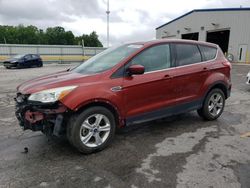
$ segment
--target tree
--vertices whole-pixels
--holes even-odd
[[[103,47],[102,43],[99,41],[98,36],[94,30],[93,32],[88,35],[84,34],[80,37],[76,37],[75,42],[75,44],[81,44],[83,39],[84,43],[84,46],[89,47]]]
[[[66,40],[63,35],[64,35],[65,31],[63,27],[62,27],[56,26],[58,27],[48,28],[47,28],[46,32],[45,36],[46,34],[46,39],[48,40],[48,44],[55,44],[53,45],[57,44],[61,45],[66,44]]]
[[[26,27],[22,25],[14,26],[12,26],[0,25],[0,43],[17,44],[36,44],[67,45],[71,45],[75,44],[79,45],[82,44],[82,40],[84,40],[84,42],[85,46],[92,47],[102,47],[102,43],[99,41],[98,36],[95,31],[94,31],[88,35],[84,34],[81,36],[73,36],[75,35],[71,31],[67,31],[62,27],[58,26],[54,27],[50,27],[45,30],[39,29],[36,27],[31,25]]]
[[[39,36],[38,28],[34,26],[30,25],[31,26],[24,27],[23,25],[19,25],[19,27],[18,25],[15,31],[15,34],[17,42],[17,43],[22,44],[38,44],[38,37],[39,39],[38,34]]]

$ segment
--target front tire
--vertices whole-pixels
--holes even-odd
[[[107,109],[103,107],[91,107],[76,115],[74,115],[69,122],[67,126],[67,137],[70,143],[77,149],[81,152],[87,154],[103,150],[105,148],[110,144],[114,137],[115,131],[115,119],[113,114]]]
[[[206,97],[204,101],[203,105],[201,109],[197,110],[199,116],[200,116],[206,120],[210,120],[209,121],[217,119],[222,113],[224,109],[225,103],[225,96],[222,90],[217,88],[212,90],[211,90]]]

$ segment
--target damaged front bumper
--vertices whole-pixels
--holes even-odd
[[[15,113],[21,127],[25,130],[29,129],[33,131],[41,131],[47,135],[53,135],[58,136],[62,135],[65,131],[66,130],[67,114],[69,114],[70,113],[67,107],[63,105],[63,104],[59,102],[46,104],[38,102],[31,102],[27,100],[29,95],[25,95],[18,93],[16,99],[15,97],[16,105],[16,109]]]

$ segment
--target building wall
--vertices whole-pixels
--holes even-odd
[[[181,35],[189,33],[199,32],[199,40],[206,41],[206,36],[207,32],[212,31],[217,31],[225,29],[230,29],[230,32],[228,52],[229,53],[233,54],[235,61],[238,61],[238,50],[240,44],[247,44],[248,46],[247,48],[248,56],[246,61],[249,62],[250,60],[250,20],[249,22],[250,15],[250,11],[249,10],[245,11],[218,11],[198,12],[194,12],[156,30],[156,39],[167,38],[181,38]],[[211,23],[220,24],[217,26],[211,25]],[[183,28],[192,28],[188,31]],[[200,29],[204,26],[204,30]],[[179,29],[179,35],[177,32]]]
[[[26,45],[6,44],[0,44],[0,63],[11,56],[19,54],[39,54],[45,63],[60,62],[60,63],[71,62],[81,62],[99,53],[105,49],[106,48],[92,47],[84,47],[77,45]]]

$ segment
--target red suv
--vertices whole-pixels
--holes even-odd
[[[231,86],[230,77],[231,66],[218,46],[214,44],[184,40],[154,40],[156,41],[142,42],[122,45],[118,47],[110,48],[92,58],[73,69],[37,78],[26,82],[18,86],[16,99],[16,114],[21,126],[25,130],[41,131],[47,135],[61,135],[66,134],[70,143],[83,153],[89,153],[104,149],[113,140],[115,129],[193,110],[197,110],[199,115],[207,120],[215,120],[222,114],[226,100],[230,95]]]

